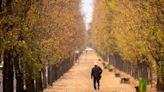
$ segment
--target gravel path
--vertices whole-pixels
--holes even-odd
[[[53,83],[53,86],[49,87],[43,91],[46,92],[135,92],[135,89],[131,86],[127,84],[120,84],[120,78],[117,78],[115,77],[113,72],[109,72],[105,69],[103,69],[101,62],[98,61],[98,57],[99,58],[95,52],[87,52],[82,54],[79,59],[79,63],[77,63],[66,73],[59,79]],[[96,62],[98,62],[98,63],[103,70],[102,77],[100,81],[100,90],[94,90],[92,82],[90,72],[91,74],[91,68],[94,66],[92,65]]]

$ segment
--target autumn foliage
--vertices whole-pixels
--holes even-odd
[[[163,26],[164,28],[163,22],[164,24],[163,18],[164,8],[163,4],[164,4],[163,0],[96,0],[94,11],[94,16],[92,26],[92,41],[95,49],[101,54],[110,55],[119,54],[124,61],[127,61],[133,63],[138,63],[147,62],[151,66],[151,70],[153,78],[153,84],[158,84],[160,81],[160,84],[164,85],[164,53],[163,55],[164,49],[164,39]]]
[[[21,86],[22,88],[25,82],[27,89],[32,89],[27,92],[32,92],[35,90],[27,87],[32,86],[29,82],[33,83],[35,79],[40,78],[40,73],[47,65],[52,64],[57,64],[64,60],[64,59],[69,58],[74,56],[74,50],[82,50],[83,48],[86,34],[84,30],[84,25],[82,17],[79,9],[80,1],[78,0],[0,0],[0,50],[1,56],[4,52],[4,67],[3,71],[4,81],[4,92],[12,92],[13,90],[12,86],[13,78],[13,69],[15,69],[16,77],[21,80],[17,83],[18,89],[17,87],[17,92],[22,92]],[[11,80],[7,80],[8,76],[9,76]]]

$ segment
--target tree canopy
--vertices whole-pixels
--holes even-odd
[[[11,61],[9,62],[14,62],[19,61],[17,66],[19,66],[19,70],[23,73],[23,78],[25,79],[29,77],[36,79],[38,75],[42,68],[49,64],[56,64],[60,63],[64,59],[71,57],[73,57],[75,50],[83,50],[84,46],[86,34],[84,25],[83,18],[80,11],[80,1],[76,0],[1,0],[0,3],[0,54],[4,54],[4,66],[5,64],[4,70],[8,69],[10,70],[12,71],[12,67],[9,69],[8,64],[5,58],[12,58],[7,60]]]
[[[164,43],[163,22],[164,24],[163,17],[163,12],[164,7],[163,4],[164,2],[161,0],[135,0],[137,1],[131,0],[97,0],[95,4],[94,15],[92,26],[92,41],[96,50],[100,53],[108,55],[118,54],[126,61],[134,63],[137,62],[147,62],[151,65],[153,74],[154,74],[153,81],[154,79],[156,83],[157,75],[159,75],[158,78],[162,84],[163,82],[164,84],[164,76],[163,74],[164,70],[163,66],[164,60]]]

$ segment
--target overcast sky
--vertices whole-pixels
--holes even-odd
[[[90,28],[89,27],[89,23],[90,24],[92,20],[93,10],[94,0],[81,0],[81,9],[82,13],[84,16],[84,20],[86,24],[84,25],[86,25],[86,29]]]

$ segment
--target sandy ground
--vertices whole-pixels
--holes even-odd
[[[99,58],[96,53],[92,51],[92,52],[83,53],[80,57],[78,61],[80,63],[77,63],[66,73],[59,79],[53,83],[53,86],[49,87],[43,91],[46,92],[135,92],[135,88],[127,84],[120,84],[120,78],[116,78],[113,72],[109,72],[109,71],[105,69],[104,70],[100,60],[99,62],[98,60]],[[102,77],[100,81],[100,90],[94,90],[91,78],[91,69],[96,61],[103,70]]]

